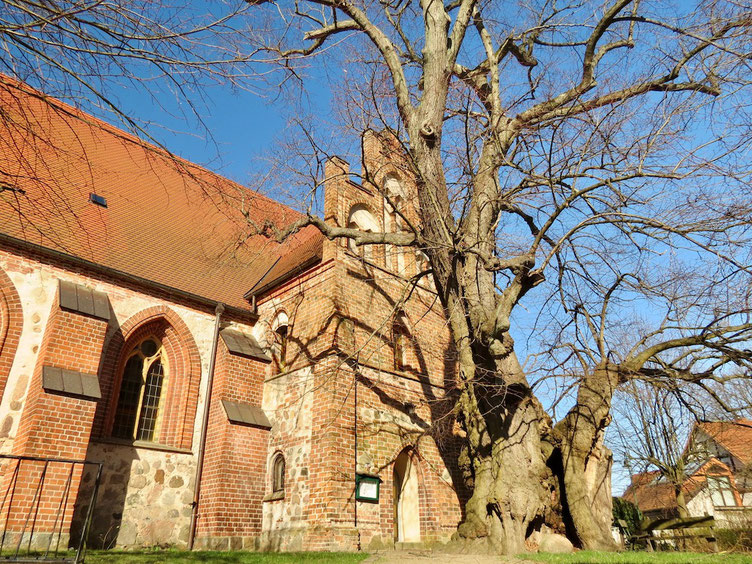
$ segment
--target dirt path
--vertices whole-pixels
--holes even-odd
[[[379,552],[371,555],[361,564],[484,564],[531,564],[530,562],[508,557],[470,554],[453,554],[441,553],[425,550],[396,550]]]

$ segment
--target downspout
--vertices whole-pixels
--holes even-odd
[[[359,366],[357,360],[356,360],[353,367],[354,381],[354,461],[355,485],[356,491],[353,497],[354,501],[354,525],[357,535],[357,551],[361,552],[362,548],[361,543],[361,535],[358,522],[358,508],[357,491],[358,483],[357,479],[358,467],[357,463],[358,455],[358,434],[357,430],[358,422],[358,380]]]
[[[200,494],[200,488],[203,469],[210,411],[213,384],[220,327],[221,316],[225,309],[223,304],[217,303],[215,310],[215,325],[211,351],[207,385],[198,455],[197,465],[194,484],[194,495],[192,504],[192,508],[188,546],[188,550],[193,550],[198,520],[198,510]]]

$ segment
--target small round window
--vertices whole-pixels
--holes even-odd
[[[142,343],[141,347],[141,351],[146,358],[151,357],[155,355],[158,350],[158,345],[154,340],[148,339]]]

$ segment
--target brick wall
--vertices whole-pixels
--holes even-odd
[[[14,454],[35,457],[82,460],[86,455],[96,403],[93,399],[46,392],[42,386],[43,366],[51,366],[96,375],[107,325],[104,320],[61,309],[56,298],[47,324],[13,450]],[[21,465],[17,475],[5,473],[3,477],[3,490],[13,489],[15,505],[5,516],[8,530],[23,527],[30,513],[35,516],[35,529],[41,532],[50,532],[60,527],[67,534],[73,514],[73,504],[77,497],[82,468],[60,463],[46,465],[26,463]],[[38,489],[38,485],[43,479],[44,487]]]
[[[264,379],[268,364],[258,360],[229,352],[224,342],[220,339],[217,355],[204,467],[202,479],[197,532],[197,545],[215,548],[257,548],[262,526],[262,502],[266,489],[266,467],[268,430],[230,422],[221,403],[222,399],[259,406],[262,400]]]
[[[23,312],[19,296],[11,280],[4,271],[0,268],[0,399],[3,396],[8,378],[18,345],[23,325]]]
[[[415,287],[408,279],[418,269],[412,254],[405,254],[400,277],[393,272],[398,263],[382,249],[375,249],[367,262],[348,249],[346,241],[333,241],[325,249],[325,261],[317,270],[276,289],[258,300],[263,323],[269,324],[279,310],[288,313],[297,351],[314,351],[306,356],[298,352],[290,372],[266,381],[264,405],[274,420],[267,459],[276,451],[302,451],[299,463],[294,458],[288,471],[295,471],[295,464],[305,465],[306,475],[294,485],[308,494],[300,499],[302,519],[296,523],[288,499],[283,510],[265,506],[264,532],[267,546],[288,549],[300,547],[316,550],[352,550],[360,546],[375,548],[393,543],[395,532],[394,514],[393,465],[400,452],[409,448],[418,470],[421,540],[445,540],[454,532],[461,517],[461,502],[468,496],[457,463],[461,438],[459,429],[449,412],[457,368],[449,331],[437,296],[429,283]],[[406,166],[396,166],[390,159],[393,148],[372,133],[364,141],[365,161],[375,183],[359,186],[346,179],[347,164],[336,158],[326,166],[325,218],[333,224],[345,225],[352,205],[366,205],[380,225],[393,226],[379,183],[398,176],[405,195],[414,191]],[[377,475],[383,480],[379,504],[358,503],[358,532],[355,527],[356,422],[355,381],[358,389],[357,414],[357,471]],[[393,328],[398,319],[409,335],[403,365],[395,370]],[[310,435],[293,432],[304,407],[298,392],[305,387],[310,399]],[[409,202],[403,210],[408,221],[417,222],[417,211]],[[352,322],[351,330],[337,332],[344,318]],[[313,364],[309,371],[302,370],[306,363]],[[272,384],[285,390],[273,392]]]
[[[269,346],[273,341],[272,331],[274,321],[280,312],[284,312],[288,317],[288,332],[285,359],[285,371],[294,371],[315,363],[333,351],[334,337],[338,319],[340,301],[337,297],[338,290],[335,282],[334,262],[330,261],[322,264],[310,271],[285,283],[271,293],[265,298],[263,308],[264,314],[257,324],[263,331],[264,336],[262,340]],[[268,375],[279,372],[273,362],[269,369]]]

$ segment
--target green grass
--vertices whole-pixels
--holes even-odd
[[[523,558],[529,561],[540,562],[551,564],[752,564],[752,555],[748,555],[736,553],[705,554],[685,552],[645,552],[639,551],[615,553],[582,551],[570,554],[539,554],[525,555]]]
[[[124,551],[88,551],[85,560],[86,564],[152,564],[161,563],[188,564],[204,562],[214,562],[228,564],[295,564],[299,563],[320,564],[355,564],[367,558],[369,554],[357,553],[279,553],[231,552],[189,552],[168,550],[158,551],[128,552]]]

